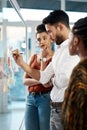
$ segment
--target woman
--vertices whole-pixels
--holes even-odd
[[[71,37],[70,38],[69,50],[71,55],[78,55],[80,59],[80,61],[74,69],[71,75],[71,76],[68,87],[66,90],[65,95],[64,102],[62,108],[63,121],[64,125],[64,130],[87,130],[87,17],[80,19],[74,24],[74,25],[72,29]]]
[[[28,91],[29,93],[27,97],[26,109],[25,116],[25,130],[49,130],[50,128],[50,96],[50,92],[52,88],[52,84],[50,81],[47,85],[50,86],[46,88],[46,87],[34,79],[32,78],[26,73],[24,77],[24,85],[28,86]],[[46,30],[44,25],[42,24],[40,25],[38,25],[36,29],[36,36],[39,46],[41,49],[41,50],[40,54],[34,54],[29,61],[29,64],[32,68],[44,70],[46,67],[50,62],[52,58],[53,54],[52,46],[52,42],[49,35],[48,34]]]

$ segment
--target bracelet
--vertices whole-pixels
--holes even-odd
[[[46,62],[48,60],[45,58],[40,58],[40,61]]]

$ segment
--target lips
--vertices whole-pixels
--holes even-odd
[[[41,45],[41,48],[44,48],[44,45]]]

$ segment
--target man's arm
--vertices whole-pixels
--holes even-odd
[[[31,87],[29,86],[40,84],[40,82],[29,76],[29,74],[25,72],[23,80],[23,84],[26,86],[28,86]],[[29,59],[28,64],[30,67],[32,64],[36,59],[35,57],[37,57],[35,55],[37,54],[32,55]]]
[[[23,58],[18,49],[17,49],[13,51],[12,50],[12,55],[17,65],[19,65],[25,72],[29,74],[29,76],[37,80],[41,79],[40,78],[40,71],[36,69],[31,68],[23,59]]]
[[[12,51],[12,55],[17,65],[19,65],[25,72],[29,74],[29,76],[39,81],[40,83],[45,84],[49,82],[50,80],[54,75],[53,66],[52,68],[52,64],[51,61],[44,71],[39,70],[35,69],[33,69],[24,61],[22,56],[18,50],[14,50],[16,51]]]

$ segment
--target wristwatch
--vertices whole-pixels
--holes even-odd
[[[40,61],[46,62],[47,60],[45,57],[44,58],[40,58]]]

